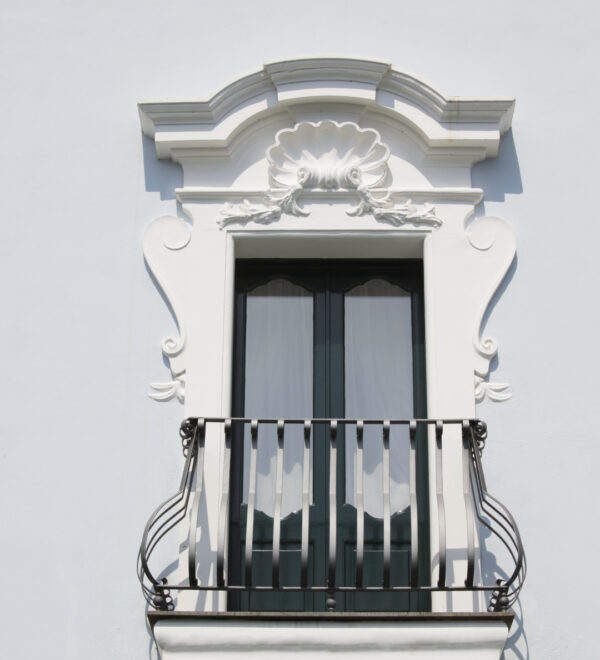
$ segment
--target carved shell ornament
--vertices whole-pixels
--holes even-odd
[[[390,149],[381,142],[379,134],[374,129],[360,129],[356,124],[350,123],[339,124],[329,121],[317,124],[302,123],[292,130],[287,129],[279,132],[276,137],[276,142],[267,152],[267,159],[270,164],[269,172],[270,182],[274,188],[289,188],[297,184],[307,188],[335,189],[346,188],[355,188],[362,183],[368,187],[375,187],[382,184],[388,172],[387,163]]]
[[[346,212],[351,216],[359,216],[371,214],[378,220],[397,226],[405,224],[424,224],[436,227],[441,226],[441,221],[436,215],[432,205],[416,206],[409,200],[401,205],[394,205],[387,190],[380,187],[388,174],[389,149],[381,140],[379,133],[373,129],[361,129],[358,125],[348,122],[340,124],[332,121],[325,121],[318,123],[303,122],[292,129],[284,129],[276,135],[275,144],[268,149],[266,156],[269,163],[269,182],[271,187],[265,194],[264,203],[252,203],[245,199],[242,204],[226,204],[222,210],[219,224],[222,228],[233,223],[246,223],[251,221],[267,224],[278,220],[283,212],[297,216],[306,216],[310,213],[298,206],[298,198],[304,190],[355,190],[359,198],[359,204]]]

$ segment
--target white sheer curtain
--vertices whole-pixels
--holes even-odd
[[[353,289],[345,295],[345,392],[346,416],[350,418],[409,418],[413,416],[412,326],[410,294],[399,287],[382,280],[374,279]],[[365,510],[373,516],[383,517],[382,478],[382,427],[364,426],[364,478]],[[392,512],[403,511],[409,505],[408,462],[408,440],[406,428],[392,425],[390,436],[390,483]],[[356,445],[353,427],[346,431],[346,503],[354,504],[356,460]]]
[[[345,293],[345,396],[346,418],[409,418],[413,416],[412,327],[410,295],[399,287],[376,278]],[[275,279],[247,294],[246,327],[245,417],[311,418],[313,409],[313,297],[310,292],[283,279]],[[366,426],[364,433],[364,475],[365,511],[380,518],[383,513],[381,427]],[[276,466],[276,427],[262,425],[259,430],[257,465],[256,509],[273,516]],[[302,428],[286,425],[284,452],[284,473],[282,517],[301,509],[302,460],[303,440]],[[406,427],[392,426],[390,438],[390,480],[392,512],[403,511],[409,503],[408,468],[408,440]],[[345,502],[354,505],[356,454],[354,428],[346,429]],[[245,434],[243,494],[247,503],[249,454],[249,429]]]
[[[275,279],[247,294],[246,325],[245,416],[253,418],[263,417],[286,418],[290,417],[311,418],[313,407],[313,295],[306,290],[283,279]],[[301,508],[303,433],[302,426],[288,425],[285,431],[283,466],[284,470],[282,517]],[[276,427],[263,425],[259,429],[257,457],[257,475],[256,508],[271,516],[274,512],[274,488],[276,469]],[[248,429],[245,437],[243,501],[248,502],[249,433]]]

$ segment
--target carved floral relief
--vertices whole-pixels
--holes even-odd
[[[360,203],[346,211],[349,216],[361,216],[370,214],[377,220],[397,226],[408,224],[438,227],[442,224],[432,205],[414,205],[410,199],[400,205],[394,204],[387,189],[382,187],[389,172],[388,161],[390,154],[388,147],[382,142],[379,133],[373,129],[363,129],[351,122],[340,123],[324,121],[319,123],[302,122],[292,129],[284,129],[277,134],[275,143],[267,152],[270,188],[265,193],[264,202],[255,203],[245,200],[240,204],[225,204],[221,212],[220,226],[224,227],[230,224],[254,222],[268,224],[277,220],[285,213],[296,216],[306,216],[310,213],[299,206],[298,199],[304,190],[355,190]]]

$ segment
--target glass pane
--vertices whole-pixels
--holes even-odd
[[[282,418],[289,417],[311,418],[313,394],[313,295],[306,290],[283,279],[275,279],[247,294],[246,325],[245,407],[245,416],[253,418],[264,417]],[[301,508],[303,440],[303,427],[299,426],[286,426],[284,448],[284,473],[282,517]],[[274,511],[274,491],[276,468],[276,425],[262,425],[259,429],[258,443],[256,508],[272,516]],[[245,438],[243,501],[247,503],[249,454],[249,428]]]
[[[346,416],[350,418],[409,418],[413,416],[413,381],[411,295],[398,286],[382,280],[374,279],[353,289],[345,295],[345,396]],[[382,448],[381,427],[366,426],[364,433],[364,476],[365,510],[373,516],[383,517],[382,477]],[[390,437],[390,481],[392,512],[402,511],[409,505],[408,468],[408,439],[405,427],[392,426]],[[353,435],[348,432],[346,443],[346,502],[354,505],[356,447]]]

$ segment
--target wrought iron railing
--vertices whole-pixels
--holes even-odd
[[[488,493],[481,463],[481,457],[487,435],[486,425],[479,420],[433,419],[404,420],[189,418],[182,423],[180,432],[185,460],[179,491],[154,510],[145,528],[138,556],[138,575],[146,601],[157,610],[174,609],[173,593],[182,591],[265,592],[321,592],[327,594],[327,609],[334,609],[336,592],[484,592],[488,594],[488,611],[503,611],[512,606],[518,597],[526,574],[526,561],[517,525],[507,508]],[[283,454],[287,430],[294,426],[303,428],[301,512],[300,569],[297,584],[285,584],[280,575],[283,483]],[[271,585],[257,585],[253,575],[256,466],[259,428],[275,425],[277,438],[271,546]],[[391,579],[392,549],[390,490],[390,430],[396,426],[404,427],[408,435],[410,526],[410,554],[406,584],[393,584]],[[365,513],[363,475],[363,436],[365,427],[380,428],[382,459],[383,532],[380,547],[383,558],[381,584],[365,586],[363,579],[365,555]],[[449,584],[447,579],[446,508],[443,479],[443,450],[446,442],[461,443],[464,507],[466,526],[466,578],[463,584]],[[222,442],[223,452],[216,563],[216,579],[210,584],[198,581],[198,565],[203,559],[198,552],[198,515],[204,493],[205,470],[215,468],[205,463],[207,429],[213,426]],[[420,544],[418,519],[417,474],[418,432],[430,431],[435,449],[435,493],[437,516],[437,568],[435,584],[427,576],[419,575]],[[311,549],[309,538],[311,523],[310,488],[311,452],[317,428],[326,434],[328,458],[327,563],[326,577],[322,584],[313,584],[307,575]],[[338,541],[339,494],[336,485],[340,443],[353,443],[356,454],[355,522],[356,526],[354,584],[343,584],[336,574],[336,552]],[[237,580],[229,579],[227,568],[227,542],[230,500],[230,472],[232,444],[244,441],[244,430],[249,431],[249,481],[242,570]],[[149,561],[155,549],[168,533],[187,524],[187,578],[176,583],[156,576],[150,569]],[[509,571],[496,568],[494,576],[487,581],[477,578],[477,523],[499,540],[512,560]]]

